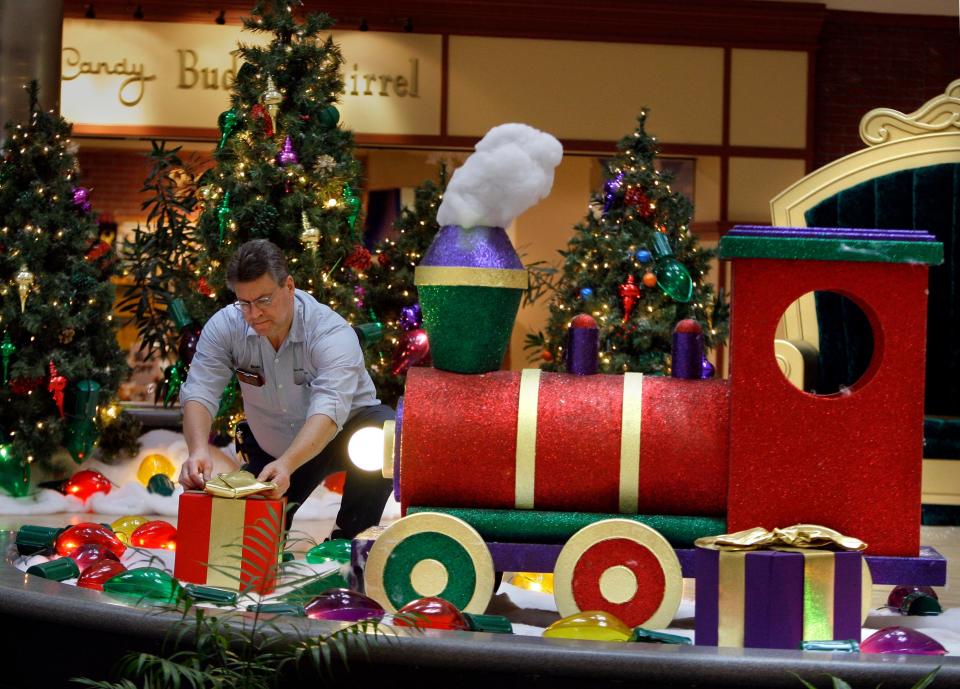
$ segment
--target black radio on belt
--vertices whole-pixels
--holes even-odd
[[[238,380],[243,383],[253,386],[259,387],[264,385],[264,378],[260,373],[247,371],[239,368],[235,370]]]

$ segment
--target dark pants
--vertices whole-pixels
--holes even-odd
[[[288,506],[286,526],[289,531],[295,511],[327,476],[341,470],[347,471],[340,509],[332,538],[351,538],[368,527],[378,524],[388,498],[392,490],[392,480],[384,478],[379,470],[365,471],[352,464],[347,453],[347,446],[352,433],[363,427],[382,427],[384,421],[395,419],[395,411],[390,407],[384,404],[361,408],[344,426],[324,450],[297,469],[291,476],[291,483],[286,495]],[[264,466],[275,459],[260,447],[245,421],[237,427],[237,453],[247,464],[246,469],[258,476]]]

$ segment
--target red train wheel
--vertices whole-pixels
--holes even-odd
[[[554,592],[559,612],[564,617],[586,610],[601,610],[611,613],[631,627],[667,628],[678,609],[682,592],[682,575],[680,565],[673,548],[656,530],[634,521],[623,519],[611,519],[592,524],[575,533],[561,551],[554,572]]]

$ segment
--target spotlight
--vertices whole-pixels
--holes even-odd
[[[84,16],[89,19],[95,19],[96,15],[93,3],[86,4],[85,14]]]
[[[366,19],[362,17],[359,27],[359,31],[364,31],[364,32],[369,30],[369,27]]]
[[[354,432],[349,441],[347,450],[350,460],[359,468],[366,471],[382,470],[383,464],[383,446],[384,434],[382,428],[374,427],[363,427]]]
[[[225,15],[225,11],[221,9],[219,13],[215,19],[215,23],[219,25],[224,25],[226,22]]]
[[[142,20],[144,18],[144,14],[142,8],[142,6],[138,4],[135,9],[133,14],[133,18],[138,20]]]
[[[413,32],[413,22],[411,17],[407,17],[405,21],[403,28],[404,32],[410,33]]]

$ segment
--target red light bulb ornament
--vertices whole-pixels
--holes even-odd
[[[623,323],[626,323],[630,318],[633,310],[640,297],[640,288],[635,282],[633,275],[627,277],[627,282],[620,285],[618,289],[621,300],[623,313]]]
[[[657,279],[657,284],[663,292],[676,301],[684,303],[689,302],[692,297],[693,283],[690,275],[685,266],[675,259],[668,237],[664,234],[658,233],[654,235],[653,250],[656,260],[655,274]]]
[[[113,553],[118,558],[122,556],[126,548],[112,532],[100,524],[86,522],[69,527],[59,534],[55,543],[55,548],[58,554],[65,557],[69,557],[82,546],[89,544],[96,544]]]
[[[72,495],[84,501],[96,492],[109,493],[113,486],[107,478],[98,472],[90,470],[81,470],[73,475],[64,485],[63,492],[68,495]]]
[[[78,587],[103,591],[103,583],[127,570],[119,561],[111,559],[104,558],[92,564],[81,574],[76,583]]]
[[[136,528],[130,535],[130,544],[135,547],[162,549],[176,551],[177,529],[170,524],[161,520],[147,522]]]
[[[453,630],[469,630],[469,624],[464,616],[457,608],[447,601],[438,597],[427,597],[412,601],[400,609],[395,616],[393,624],[396,626]]]
[[[94,564],[104,559],[108,559],[119,562],[118,557],[110,550],[98,543],[88,543],[79,547],[70,554],[70,558],[76,562],[78,569],[81,574]]]

